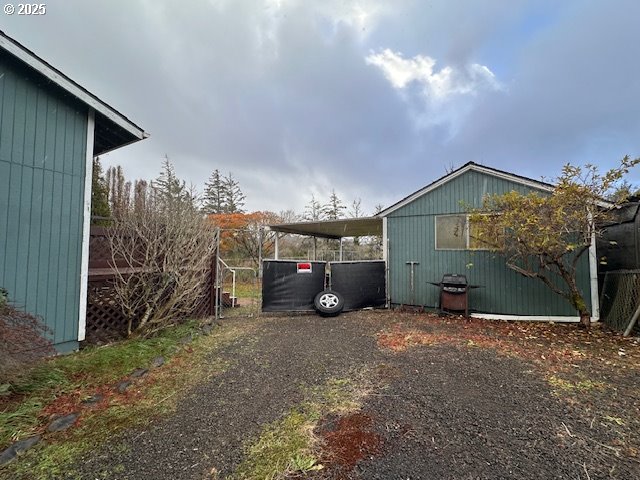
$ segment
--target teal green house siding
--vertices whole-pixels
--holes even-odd
[[[550,290],[540,281],[522,276],[507,267],[504,258],[488,251],[472,250],[435,250],[435,219],[436,215],[466,213],[469,207],[480,207],[484,195],[505,193],[514,190],[525,194],[534,187],[494,175],[470,169],[386,214],[387,230],[388,294],[391,304],[412,304],[434,307],[438,305],[438,288],[426,282],[439,282],[444,273],[465,274],[471,284],[483,287],[471,290],[469,300],[471,310],[483,313],[525,316],[576,316],[577,312],[561,297]],[[579,284],[591,309],[589,258],[584,253],[579,266]],[[414,295],[410,290],[410,270],[409,261],[420,262],[415,266]]]
[[[20,308],[40,317],[48,328],[50,337],[58,351],[64,352],[76,349],[85,337],[89,244],[90,201],[92,158],[148,137],[146,132],[123,115],[0,30],[0,286],[8,291],[10,300]]]
[[[84,186],[86,173],[88,113],[87,107],[38,82],[28,70],[4,54],[0,59],[0,286],[8,290],[10,298],[15,304],[42,318],[51,331],[53,341],[60,351],[77,348],[79,316],[83,218]]]

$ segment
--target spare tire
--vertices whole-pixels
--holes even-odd
[[[323,316],[337,316],[342,312],[345,303],[344,298],[339,292],[328,289],[317,294],[314,300],[314,305],[317,312]]]

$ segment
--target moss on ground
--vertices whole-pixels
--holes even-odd
[[[152,339],[133,339],[102,347],[92,347],[75,354],[50,360],[30,372],[12,386],[16,394],[22,395],[20,401],[9,404],[0,414],[0,433],[3,446],[13,440],[42,432],[46,426],[46,412],[52,408],[77,408],[79,400],[108,388],[105,401],[93,408],[82,408],[80,418],[74,427],[64,432],[46,435],[45,440],[14,461],[0,468],[0,479],[50,479],[64,474],[66,478],[73,478],[72,464],[84,454],[126,429],[148,423],[151,419],[174,411],[177,402],[193,385],[225,370],[227,364],[213,354],[218,350],[253,328],[250,324],[229,326],[214,330],[209,336],[198,336],[190,343],[182,346],[181,339],[197,332],[197,324],[193,322],[187,325],[167,330]],[[166,364],[149,372],[146,376],[138,380],[124,393],[117,393],[113,388],[114,383],[124,378],[137,368],[148,368],[152,359],[160,354],[166,358]]]

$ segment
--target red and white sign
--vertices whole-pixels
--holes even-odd
[[[297,263],[297,273],[312,273],[312,264],[307,262],[308,263]]]

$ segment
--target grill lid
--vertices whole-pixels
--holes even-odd
[[[468,285],[467,279],[465,275],[453,274],[449,273],[443,275],[441,282],[442,285],[451,285],[464,287]]]

